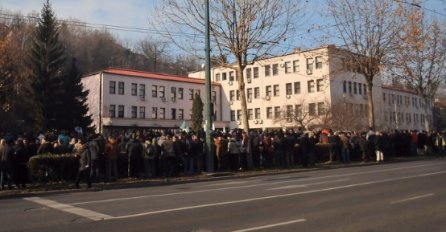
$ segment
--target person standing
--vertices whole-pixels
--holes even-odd
[[[128,159],[129,159],[128,166],[128,176],[130,177],[137,178],[139,175],[139,166],[140,166],[143,153],[143,148],[142,144],[136,136],[137,135],[133,135],[131,140],[127,149]]]
[[[376,133],[375,141],[376,159],[377,162],[381,162],[384,161],[384,153],[383,155],[384,148],[384,144],[383,137],[380,131]]]
[[[1,190],[4,190],[5,184],[5,178],[7,178],[7,182],[9,190],[10,189],[12,189],[12,184],[13,180],[12,177],[13,169],[12,162],[12,158],[14,154],[14,150],[13,146],[14,142],[12,138],[8,138],[1,140],[0,145],[1,143],[0,156],[0,180]]]
[[[119,152],[119,147],[117,141],[113,136],[109,136],[104,151],[105,155],[106,169],[106,180],[109,181],[114,181],[118,179],[117,160]]]
[[[99,145],[98,145],[96,137],[91,137],[88,143],[89,150],[91,155],[91,162],[90,173],[90,177],[93,181],[97,181],[97,180],[99,177]]]
[[[81,178],[84,178],[87,184],[88,188],[91,188],[92,184],[91,185],[90,172],[91,155],[87,144],[84,138],[79,139],[81,146],[77,151],[76,156],[80,157],[79,158],[79,167],[75,182],[75,187],[78,188],[80,187],[79,184]]]

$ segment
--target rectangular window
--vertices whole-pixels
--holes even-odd
[[[259,68],[258,67],[254,67],[253,70],[253,78],[258,78],[259,76]]]
[[[216,103],[217,99],[217,92],[216,91],[212,91],[211,96],[211,101],[214,103]]]
[[[120,95],[124,95],[125,93],[125,89],[124,91],[125,87],[124,82],[118,82],[118,94]]]
[[[273,75],[278,75],[279,73],[279,65],[277,64],[273,64],[272,67]]]
[[[292,93],[292,83],[286,83],[286,95],[291,95]]]
[[[178,88],[178,99],[183,99],[184,95],[183,96],[184,90],[183,88]]]
[[[319,92],[323,91],[323,79],[318,79],[317,81],[316,79],[317,88],[317,92]]]
[[[324,102],[321,102],[317,103],[317,109],[318,115],[324,115],[326,113],[325,108]]]
[[[347,81],[343,81],[343,93],[347,93]]]
[[[299,60],[294,60],[293,63],[293,71],[294,73],[298,73],[299,71]]]
[[[266,113],[267,119],[272,119],[273,114],[272,107],[267,107],[266,109]]]
[[[288,61],[284,63],[285,69],[285,73],[291,73],[291,63],[292,62]]]
[[[184,118],[184,110],[182,109],[178,109],[178,120],[183,120]]]
[[[275,119],[279,119],[281,115],[281,113],[280,106],[276,106],[275,108],[274,106],[274,117]]]
[[[307,58],[306,61],[307,61],[307,65],[306,67],[308,72],[312,72],[313,70],[313,62],[314,64],[313,58]]]
[[[172,108],[171,111],[171,118],[172,120],[176,120],[177,114],[176,116],[176,112],[177,112],[175,108]]]
[[[118,105],[118,118],[124,118],[124,105]]]
[[[189,89],[189,100],[193,100],[194,98],[194,89]]]
[[[176,99],[177,92],[176,87],[171,87],[171,94],[173,99]]]
[[[111,118],[115,118],[116,116],[115,112],[116,110],[116,106],[114,105],[110,105],[109,110],[109,117]]]
[[[234,71],[230,71],[229,74],[229,81],[231,81],[231,82],[235,80],[234,75]]]
[[[139,95],[141,98],[145,98],[145,84],[140,84],[139,87]]]
[[[361,95],[362,95],[362,84],[358,83],[358,94]]]
[[[217,73],[215,76],[216,81],[219,82],[220,80],[220,73]]]
[[[302,105],[298,104],[300,105],[295,105],[295,117],[299,118],[299,120],[302,116]]]
[[[314,80],[310,80],[309,82],[308,80],[308,93],[312,93],[315,92],[315,82]]]
[[[274,96],[279,96],[279,85],[275,85],[273,86]]]
[[[251,79],[251,68],[247,68],[246,71],[246,77],[247,79]]]
[[[386,102],[386,93],[383,93],[383,102]]]
[[[160,98],[164,98],[165,96],[165,86],[159,86],[159,96]]]
[[[115,94],[116,92],[116,82],[114,81],[110,81],[109,84],[109,94]]]
[[[301,87],[300,82],[294,82],[294,94],[300,94],[301,92]]]
[[[266,86],[265,92],[266,96],[271,96],[272,91],[272,87],[270,86]]]
[[[271,74],[271,65],[265,65],[265,77],[272,75]]]
[[[157,85],[152,85],[152,97],[155,98],[157,97],[158,93],[158,89]]]
[[[348,81],[348,90],[350,91],[348,91],[351,95],[352,91],[352,82],[350,81]]]
[[[165,108],[160,108],[159,111],[159,118],[161,119],[165,119]]]
[[[235,97],[235,91],[234,90],[230,90],[229,94],[230,96],[230,101],[234,101]]]
[[[152,119],[157,119],[157,114],[158,116],[157,111],[157,107],[152,107]]]
[[[363,84],[363,88],[364,92],[363,90],[365,96],[366,94],[367,96],[367,91],[366,84]]]
[[[357,94],[357,83],[355,82],[353,82],[353,93],[356,94]]]
[[[286,117],[288,118],[292,118],[293,116],[293,106],[291,105],[287,105],[286,108]]]
[[[139,110],[140,108],[139,114],[141,119],[144,119],[145,117],[145,107],[144,106],[140,106]]]
[[[240,99],[240,91],[238,90],[236,90],[236,98],[238,102]]]
[[[309,105],[308,112],[310,116],[316,116],[316,104],[314,103],[310,103]]]
[[[137,118],[137,106],[131,106],[131,118]]]
[[[131,95],[133,96],[137,96],[137,84],[135,83],[131,83]]]
[[[237,110],[237,120],[240,121],[242,117],[242,111],[241,110]]]
[[[247,115],[248,113],[247,117],[248,115],[248,120],[253,120],[253,109],[247,109]]]
[[[318,69],[322,69],[322,56],[319,56],[315,57],[316,65],[315,63],[315,68]]]
[[[261,117],[261,113],[260,108],[255,108],[255,119],[260,119]]]
[[[232,121],[236,121],[236,119],[235,110],[231,110],[230,113],[230,120]]]
[[[227,73],[222,73],[222,81],[226,81],[227,79]]]
[[[255,87],[254,90],[254,98],[256,99],[260,98],[260,87]]]
[[[247,97],[248,99],[252,99],[253,93],[253,89],[251,88],[247,88]]]

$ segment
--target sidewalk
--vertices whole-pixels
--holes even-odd
[[[373,161],[369,162],[353,162],[349,164],[343,164],[338,162],[334,162],[330,164],[318,163],[313,167],[305,168],[301,166],[296,166],[291,168],[281,169],[264,169],[248,171],[232,172],[226,172],[204,173],[191,176],[183,176],[167,178],[162,177],[150,179],[132,179],[130,178],[120,179],[114,182],[101,182],[93,183],[93,187],[87,190],[86,186],[81,184],[81,188],[79,189],[74,188],[74,184],[70,182],[65,182],[51,183],[43,185],[40,184],[28,185],[26,189],[16,189],[0,191],[0,199],[9,198],[14,198],[49,195],[75,192],[94,191],[98,191],[114,189],[132,188],[158,186],[179,184],[184,183],[200,182],[241,178],[269,175],[273,175],[304,172],[316,170],[331,169],[375,165],[380,165],[388,163],[416,161],[421,160],[438,158],[438,156],[418,156],[414,157],[394,157],[383,163],[378,163]]]

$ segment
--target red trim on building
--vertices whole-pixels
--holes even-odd
[[[383,85],[382,87],[383,89],[387,89],[389,90],[402,92],[416,95],[416,92],[413,90],[404,88],[404,87],[393,86],[389,85]]]

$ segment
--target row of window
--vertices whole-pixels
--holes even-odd
[[[395,122],[399,124],[403,124],[405,121],[408,125],[411,123],[413,118],[413,124],[417,124],[419,123],[424,124],[425,119],[425,115],[424,114],[420,114],[414,113],[413,114],[409,113],[395,112],[389,112],[385,111],[384,114],[384,120],[387,121],[391,122]],[[429,121],[431,121],[431,118],[428,118]]]
[[[125,106],[123,105],[110,105],[109,108],[109,117],[112,118],[138,118],[143,119],[147,118],[146,115],[146,107],[144,106],[130,106],[130,117],[127,116],[129,115],[125,115]],[[152,107],[151,118],[154,119],[166,119],[166,108],[160,107],[161,108],[156,107]],[[183,120],[184,118],[184,111],[183,109],[179,109],[171,108],[171,110],[170,119],[175,120]]]
[[[386,93],[383,93],[383,98],[384,104],[387,100],[389,106],[390,105],[396,105],[398,106],[403,105],[403,97],[404,97],[404,103],[407,107],[411,105],[412,102],[412,107],[417,108],[420,106],[421,107],[425,106],[424,105],[421,98],[406,96],[404,96],[394,94],[387,94],[387,95],[389,99],[387,99],[386,98]]]
[[[349,81],[343,81],[343,93],[356,94],[363,95],[367,95],[367,85],[361,83]]]
[[[145,99],[146,93],[146,84],[139,84],[139,88],[137,83],[131,83],[131,96],[138,96]],[[152,98],[166,98],[165,92],[167,87],[160,85],[151,85],[152,89],[151,88]],[[173,99],[184,99],[184,88],[178,87],[171,87],[171,95]],[[188,96],[189,94],[189,100],[193,100],[193,99],[196,94],[200,95],[201,93],[200,89],[195,89],[189,88]],[[116,94],[116,81],[109,81],[109,94]],[[118,82],[118,95],[125,95],[125,82]],[[212,98],[215,103],[216,97],[216,91],[212,91]],[[138,95],[138,88],[140,93]]]
[[[279,106],[271,107],[266,107],[266,118],[269,119],[292,118],[301,118],[304,116],[303,107],[300,103],[296,105],[287,105],[283,108]],[[326,113],[325,104],[324,102],[320,102],[316,103],[308,103],[308,115],[311,116],[323,115]],[[248,120],[261,119],[261,108],[256,108],[254,109],[247,109]],[[242,116],[242,110],[230,110],[230,121],[240,121]]]
[[[312,69],[322,69],[322,56],[317,56],[314,58],[306,58],[306,64],[307,74],[312,74]],[[282,67],[283,67],[286,74],[293,73],[298,73],[300,68],[299,60],[295,60],[291,61],[287,61],[280,65]],[[230,72],[215,73],[215,81],[224,81],[228,80],[231,81],[238,80],[235,76],[235,71],[228,71]],[[274,64],[269,64],[264,66],[264,76],[266,77],[271,76],[275,76],[279,75],[279,65],[278,63]],[[259,76],[259,67],[254,67],[250,68],[245,68],[245,79],[258,78]]]
[[[321,92],[323,91],[323,79],[319,79],[315,80],[309,80],[307,83],[307,89],[308,93]],[[295,82],[293,83],[285,83],[285,89],[286,95],[301,94],[301,82]],[[265,86],[265,96],[280,96],[280,88],[278,84],[276,85],[271,85]],[[260,99],[260,87],[255,87],[253,88],[246,88],[246,94],[248,99]],[[229,91],[229,101],[240,100],[240,94],[239,90],[233,90]]]

